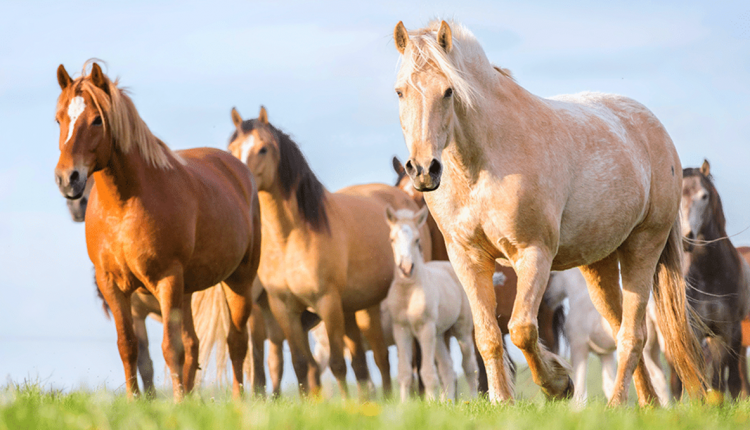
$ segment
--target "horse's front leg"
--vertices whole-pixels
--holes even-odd
[[[266,382],[264,364],[266,329],[262,310],[257,303],[253,303],[248,325],[250,336],[251,356],[250,354],[251,363],[249,371],[254,394],[258,396],[265,396],[266,388]]]
[[[249,345],[248,320],[252,310],[252,300],[250,296],[250,289],[251,285],[246,282],[232,278],[229,278],[222,283],[230,314],[230,320],[229,331],[227,337],[227,344],[233,371],[233,397],[238,398],[242,396],[244,383],[243,368]]]
[[[495,263],[492,257],[482,252],[463,248],[451,243],[448,248],[451,263],[468,296],[474,324],[476,345],[486,368],[489,397],[491,402],[512,401],[513,397],[513,390],[511,380],[506,369],[502,334],[496,316],[496,298],[492,278],[494,271]]]
[[[549,351],[539,343],[537,320],[538,312],[548,281],[552,259],[552,255],[546,248],[533,246],[518,251],[518,257],[515,263],[515,268],[518,275],[517,294],[514,303],[512,315],[508,326],[512,342],[523,352],[529,366],[534,382],[540,386],[542,391],[548,398],[557,399],[567,398],[573,395],[573,383],[568,375],[569,371],[566,363],[557,356]]]
[[[342,305],[341,298],[336,294],[329,294],[317,301],[316,310],[325,324],[329,342],[330,349],[329,362],[329,368],[337,380],[342,398],[348,398],[348,388],[346,380],[347,367],[344,357],[344,338],[346,325]]]
[[[177,403],[184,398],[183,373],[183,368],[185,357],[184,348],[182,340],[183,301],[184,293],[183,270],[180,264],[176,264],[157,284],[155,289],[149,288],[151,291],[155,291],[159,301],[163,323],[163,334],[162,349],[165,361],[170,370],[174,399]]]
[[[194,386],[196,373],[199,366],[199,340],[194,327],[192,308],[192,294],[184,294],[182,308],[182,338],[185,354],[185,358],[183,372],[183,381],[186,392],[190,393]]]
[[[153,379],[154,377],[153,362],[150,357],[148,336],[146,328],[145,317],[143,318],[137,315],[133,315],[133,325],[135,334],[138,340],[138,355],[137,364],[144,387],[145,392],[147,397],[151,398],[155,397],[155,389]]]
[[[439,381],[436,363],[436,354],[437,342],[443,342],[442,336],[438,340],[436,334],[436,330],[434,322],[429,321],[415,327],[417,336],[422,354],[422,359],[419,373],[425,385],[425,396],[427,400],[437,400],[439,391]]]
[[[374,357],[375,362],[380,372],[383,386],[383,394],[385,398],[390,398],[392,391],[392,386],[390,374],[390,364],[388,356],[388,347],[385,342],[382,324],[380,303],[365,310],[359,311],[356,314],[357,324],[367,340]]]
[[[123,293],[106,274],[97,269],[96,274],[97,284],[112,313],[115,322],[117,333],[117,342],[118,348],[123,364],[125,375],[125,382],[127,397],[131,399],[139,395],[137,376],[138,342],[134,329],[131,308],[130,298]]]
[[[358,386],[358,395],[361,400],[369,400],[374,390],[374,386],[371,380],[366,358],[366,354],[362,342],[361,332],[356,322],[355,314],[350,313],[345,316],[345,343],[351,354],[351,365],[354,371]]]
[[[413,337],[410,328],[405,325],[394,322],[393,326],[394,338],[397,347],[398,361],[398,379],[400,390],[400,397],[402,402],[407,401],[411,393],[413,373]]]

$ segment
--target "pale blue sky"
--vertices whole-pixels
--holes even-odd
[[[37,376],[51,385],[71,388],[83,383],[119,387],[123,380],[112,323],[105,320],[95,299],[91,265],[86,255],[83,226],[73,224],[52,177],[58,154],[58,129],[53,117],[58,90],[54,69],[62,62],[71,73],[78,72],[86,58],[97,57],[106,60],[109,76],[120,76],[122,84],[131,88],[137,108],[152,130],[174,149],[205,146],[224,148],[232,127],[228,112],[235,105],[245,117],[255,116],[261,103],[267,106],[271,122],[293,135],[323,183],[332,190],[355,183],[394,181],[389,157],[407,155],[398,121],[397,101],[393,91],[397,57],[391,36],[394,25],[401,19],[409,29],[422,26],[434,17],[454,18],[474,31],[493,63],[511,69],[519,84],[541,97],[590,90],[623,94],[637,99],[653,110],[670,132],[685,166],[697,166],[707,156],[724,202],[730,235],[750,226],[749,176],[750,150],[750,5],[743,1],[705,4],[691,2],[508,2],[456,1],[402,2],[210,2],[176,1],[79,2],[3,1],[0,5],[0,280],[0,373],[16,381]],[[160,325],[152,324],[152,354],[161,367]],[[750,230],[732,239],[736,245],[750,244]]]

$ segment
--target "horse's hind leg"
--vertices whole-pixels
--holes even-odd
[[[135,334],[138,340],[138,354],[137,365],[144,387],[144,391],[147,397],[152,398],[155,396],[155,389],[153,380],[154,376],[153,363],[149,351],[149,343],[147,330],[145,321],[149,313],[147,306],[141,301],[137,293],[131,296],[131,312],[133,320],[133,325]]]
[[[503,401],[512,401],[513,395],[512,385],[505,367],[503,342],[502,333],[497,322],[495,290],[492,281],[495,266],[495,262],[490,256],[449,244],[448,249],[452,265],[467,294],[471,308],[475,330],[476,343],[486,367],[490,401],[494,402]]]
[[[356,313],[357,324],[364,335],[373,353],[374,359],[381,375],[384,397],[389,398],[392,393],[392,385],[390,373],[390,364],[388,354],[388,347],[385,342],[381,318],[381,310],[379,304]]]
[[[741,393],[742,387],[742,382],[740,374],[740,366],[744,361],[740,355],[744,350],[741,345],[741,328],[739,323],[734,324],[732,335],[729,344],[729,350],[727,353],[728,376],[727,383],[729,391],[733,399],[737,399]]]
[[[250,334],[251,352],[250,358],[252,362],[249,371],[249,377],[252,382],[253,392],[256,395],[261,396],[265,395],[266,383],[264,363],[266,331],[265,324],[261,308],[258,304],[253,303],[251,313],[248,321],[248,325]]]
[[[469,390],[469,394],[472,398],[477,396],[478,386],[478,363],[476,354],[476,350],[473,337],[473,332],[470,324],[457,334],[457,339],[462,355],[462,366]]]
[[[453,362],[448,348],[443,338],[441,337],[437,337],[435,345],[435,360],[437,365],[437,369],[440,379],[440,385],[442,388],[440,395],[440,399],[454,401],[456,400],[456,384],[457,378],[453,366]]]
[[[518,251],[518,257],[515,262],[515,268],[518,274],[517,294],[515,298],[512,315],[508,326],[512,342],[522,350],[529,366],[534,381],[548,398],[555,399],[567,398],[573,395],[573,384],[568,374],[568,366],[561,358],[547,350],[540,342],[538,332],[538,312],[548,281],[552,259],[550,252],[546,248],[539,246],[532,246]]]
[[[252,300],[250,296],[250,292],[251,282],[244,282],[227,279],[222,285],[224,290],[230,314],[230,318],[229,331],[227,337],[227,344],[232,365],[233,375],[233,397],[238,398],[242,395],[244,378],[243,375],[243,365],[248,349],[248,342],[249,338],[247,322],[251,313],[252,307]]]
[[[748,381],[747,346],[741,346],[739,355],[738,360],[738,365],[739,367],[738,372],[741,382],[741,397],[746,398],[750,397],[750,384]]]
[[[589,352],[588,344],[585,342],[576,342],[572,341],[570,345],[571,363],[573,370],[575,391],[573,397],[574,403],[578,406],[585,406],[587,399],[587,386],[586,382],[587,374],[587,368]],[[577,333],[572,333],[569,335],[573,336]]]
[[[272,395],[277,398],[281,393],[281,382],[283,375],[284,368],[283,343],[285,338],[282,329],[277,321],[274,317],[267,305],[262,307],[262,311],[265,324],[267,337],[269,341],[268,365],[272,388]]]
[[[183,369],[183,381],[186,392],[191,392],[194,386],[196,373],[199,366],[198,360],[199,350],[199,341],[194,326],[191,301],[192,301],[192,294],[184,294],[183,299],[182,326],[182,338],[185,354],[185,359]]]
[[[329,340],[330,349],[329,366],[338,383],[342,397],[348,398],[348,389],[346,381],[346,377],[347,369],[343,351],[344,344],[345,324],[345,320],[341,300],[336,294],[329,294],[318,301],[316,308],[320,317],[325,324]]]
[[[351,365],[357,381],[359,398],[363,400],[369,400],[371,396],[373,387],[366,359],[366,354],[362,342],[361,333],[356,321],[354,314],[350,313],[345,315],[345,334],[344,341],[351,354]]]

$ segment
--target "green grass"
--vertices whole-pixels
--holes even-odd
[[[335,400],[320,402],[290,398],[275,400],[247,399],[233,402],[226,391],[203,392],[190,397],[180,404],[174,404],[163,391],[155,401],[128,401],[122,393],[103,390],[65,393],[43,390],[37,385],[15,386],[0,387],[0,429],[288,429],[417,429],[539,429],[653,429],[664,430],[669,428],[692,429],[747,429],[750,425],[750,402],[739,402],[719,407],[711,407],[698,403],[677,405],[668,409],[642,409],[635,407],[610,409],[598,398],[583,410],[576,411],[564,402],[548,403],[537,397],[518,401],[513,405],[492,405],[481,399],[468,402],[448,403],[414,401],[404,404],[393,401],[370,403]]]

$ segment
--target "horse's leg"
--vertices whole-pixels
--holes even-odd
[[[478,348],[474,336],[473,341],[478,370],[477,373],[477,389],[478,395],[486,396],[488,393],[488,384],[487,373],[485,365]]]
[[[646,343],[644,347],[644,362],[651,378],[655,390],[662,406],[668,406],[668,398],[666,377],[660,362],[660,353],[661,351],[658,340],[658,335],[655,318],[654,310],[650,307],[652,302],[649,302],[649,307],[647,310],[647,334]]]
[[[303,304],[295,302],[289,303],[274,295],[269,294],[269,302],[273,315],[289,344],[293,366],[298,381],[300,393],[304,395],[310,394],[316,396],[320,394],[320,371],[311,351],[307,334],[303,328],[301,318],[302,312],[305,308]]]
[[[393,328],[394,332],[394,340],[397,346],[398,362],[398,379],[400,390],[401,401],[404,402],[408,399],[411,392],[411,388],[413,375],[413,364],[412,360],[414,339],[410,328],[394,322]]]
[[[458,333],[457,339],[462,356],[462,366],[469,390],[469,395],[473,398],[477,396],[478,386],[478,361],[473,336],[473,331],[471,326],[469,325]]]
[[[741,345],[741,327],[739,323],[737,323],[732,326],[731,335],[729,341],[729,349],[727,353],[728,378],[727,379],[729,391],[733,399],[737,399],[742,389],[742,382],[740,374],[740,365],[743,361],[740,356],[741,352],[744,350]]]
[[[374,359],[381,375],[384,397],[389,398],[392,393],[392,385],[390,373],[390,365],[388,355],[388,347],[385,342],[381,319],[381,312],[379,304],[356,313],[357,323],[365,337],[373,353]]]
[[[153,398],[155,395],[153,362],[150,356],[149,349],[149,343],[145,320],[146,316],[142,316],[133,312],[133,325],[135,334],[138,340],[138,353],[137,366],[143,382],[145,395],[149,398]]]
[[[182,340],[184,347],[185,355],[183,371],[183,376],[184,386],[187,393],[191,392],[194,386],[196,373],[199,366],[198,358],[199,352],[199,341],[194,326],[191,301],[192,301],[192,294],[183,294],[182,321]]]
[[[227,344],[233,372],[233,397],[238,398],[242,396],[244,380],[243,373],[243,366],[247,353],[249,342],[248,325],[247,323],[251,313],[252,307],[252,300],[250,297],[250,285],[240,281],[236,282],[227,278],[222,284],[229,309],[230,317],[229,331],[227,337]]]
[[[272,385],[272,395],[277,398],[281,393],[281,382],[283,375],[284,368],[283,343],[285,338],[282,329],[277,321],[274,317],[269,308],[262,308],[263,315],[267,336],[269,340],[268,366]]]
[[[682,386],[682,382],[674,367],[671,363],[668,363],[670,372],[670,387],[672,398],[677,401],[681,400],[683,388]]]
[[[616,377],[617,367],[615,356],[615,353],[608,353],[600,356],[602,368],[602,374],[603,390],[607,399],[611,398],[614,391],[614,385]]]
[[[138,341],[134,330],[133,323],[130,300],[102,271],[96,270],[96,282],[103,296],[111,311],[115,324],[117,332],[117,343],[125,374],[125,382],[127,397],[130,399],[139,395],[137,376]]]
[[[573,397],[574,403],[578,406],[585,406],[587,399],[587,386],[586,382],[589,351],[588,345],[584,342],[573,342],[571,338],[570,350],[571,358],[571,363],[573,370],[575,391]],[[570,336],[574,336],[576,334],[571,332]]]
[[[157,292],[163,321],[163,334],[162,349],[166,363],[170,371],[174,397],[174,401],[181,401],[184,396],[183,375],[183,368],[185,357],[182,340],[183,300],[184,293],[183,272],[181,265],[177,265],[157,283],[156,288],[150,290]]]
[[[738,372],[741,382],[741,397],[746,398],[750,397],[750,384],[748,380],[747,350],[747,346],[741,346],[739,355],[738,359],[738,363],[739,367]]]
[[[265,395],[266,385],[265,371],[264,366],[265,346],[266,332],[264,318],[261,307],[256,303],[253,303],[251,312],[248,323],[250,337],[251,353],[250,358],[252,361],[249,372],[254,395],[261,396]]]
[[[439,342],[444,346],[443,338],[437,339],[435,324],[431,322],[426,322],[417,328],[417,335],[422,355],[420,374],[424,383],[426,399],[431,400],[437,399],[439,388],[439,380],[436,366],[437,344]]]
[[[366,355],[362,341],[360,329],[357,325],[356,318],[352,312],[345,315],[345,334],[344,341],[351,354],[351,364],[358,386],[358,395],[361,400],[369,400],[371,396],[371,389],[374,388],[371,379],[366,359]]]
[[[454,401],[456,400],[456,384],[457,378],[453,366],[453,362],[447,345],[442,336],[437,338],[435,346],[435,359],[442,389],[440,391],[440,399]]]
[[[348,388],[346,380],[347,367],[344,357],[344,338],[346,327],[341,298],[334,294],[329,294],[318,301],[316,308],[317,312],[326,326],[330,347],[329,366],[335,378],[337,379],[342,398],[348,398]]]
[[[573,395],[573,384],[568,374],[568,365],[558,356],[550,352],[540,344],[538,333],[538,312],[548,281],[552,259],[550,253],[543,247],[532,246],[518,251],[518,257],[514,264],[518,275],[517,294],[515,298],[512,315],[508,326],[512,342],[522,350],[529,366],[534,381],[548,398],[557,399],[567,398]]]
[[[467,294],[471,308],[475,330],[476,344],[486,367],[490,402],[512,401],[513,397],[512,385],[505,367],[502,332],[497,322],[496,311],[496,298],[492,278],[496,262],[490,256],[476,253],[475,251],[464,249],[453,244],[449,244],[448,249],[452,265]]]

